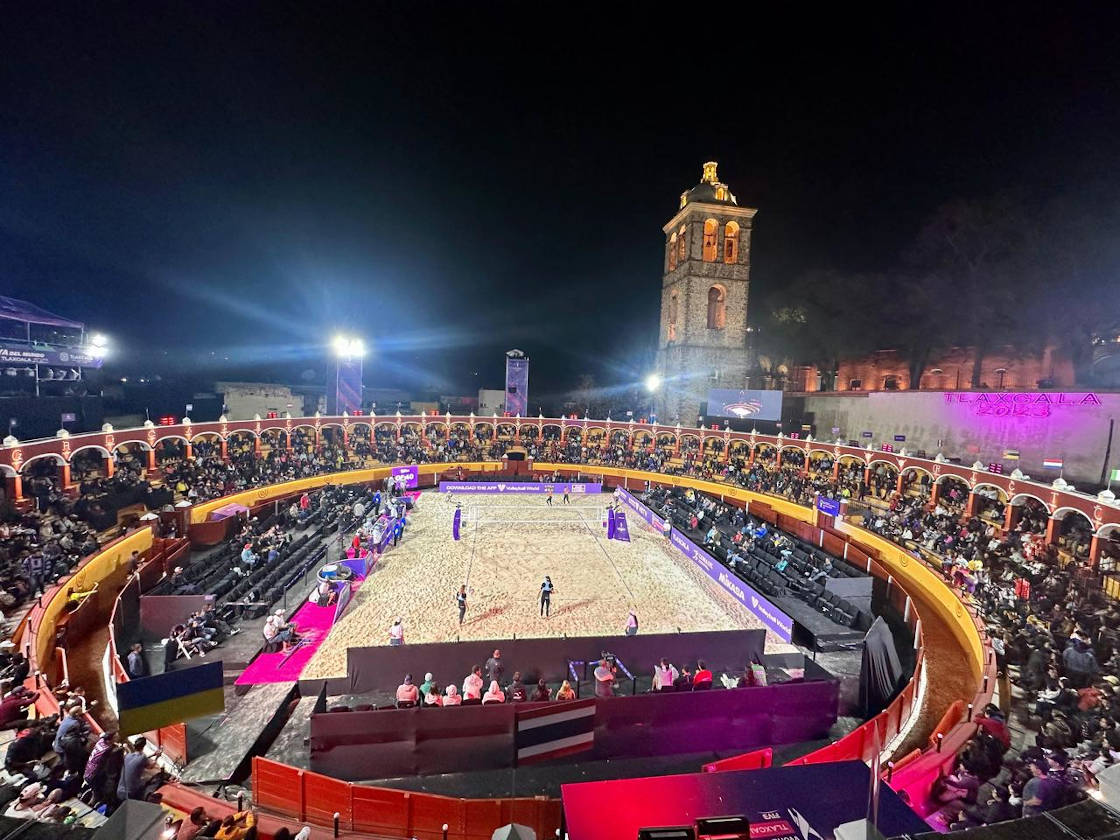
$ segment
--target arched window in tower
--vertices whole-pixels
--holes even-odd
[[[717,242],[718,222],[714,219],[707,219],[704,223],[703,246],[703,252],[702,257],[704,262],[714,262],[717,258]]]
[[[707,328],[721,330],[725,328],[726,320],[726,291],[721,285],[713,285],[708,291]]]
[[[677,251],[678,247],[677,240],[677,234],[673,233],[670,239],[669,248],[669,260],[668,267],[670,271],[674,270],[677,264]]]
[[[667,341],[675,341],[676,339],[678,318],[679,314],[679,296],[677,290],[673,290],[670,295],[667,335]]]
[[[724,262],[730,264],[736,263],[738,259],[739,241],[739,227],[736,222],[732,221],[725,224],[724,241]]]
[[[682,225],[678,233],[678,243],[679,247],[678,258],[678,263],[683,263],[687,258],[687,234],[686,227]]]

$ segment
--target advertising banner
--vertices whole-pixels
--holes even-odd
[[[821,512],[831,516],[840,516],[840,501],[823,496],[818,496],[816,502],[816,508]]]
[[[84,350],[77,348],[64,348],[40,347],[12,342],[0,342],[0,364],[37,364],[101,368],[103,360]]]
[[[777,421],[781,419],[782,402],[783,392],[776,390],[744,390],[710,389],[708,393],[707,406],[707,416],[714,418],[743,419],[749,418],[758,420]]]
[[[415,465],[392,467],[391,476],[395,479],[403,477],[404,481],[403,486],[407,489],[414,489],[418,487],[419,481],[419,467]]]
[[[626,516],[622,510],[615,513],[615,524],[614,539],[619,541],[630,542],[630,538]]]
[[[509,494],[518,495],[551,493],[556,494],[599,494],[602,490],[602,483],[549,483],[527,482],[463,482],[441,481],[439,487],[440,492],[451,492],[465,494]]]
[[[528,394],[529,358],[506,355],[506,381],[505,412],[510,416],[528,417]]]
[[[756,591],[696,545],[677,529],[673,527],[669,541],[707,575],[753,614],[770,630],[783,641],[788,642],[792,640],[793,620]]]
[[[619,487],[618,492],[620,501],[633,511],[648,524],[655,528],[661,533],[664,529],[664,520],[655,514],[646,506],[625,489]]]

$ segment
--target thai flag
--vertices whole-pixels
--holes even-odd
[[[1054,458],[1044,458],[1042,464],[1045,469],[1057,469],[1061,470],[1063,467],[1063,460]]]

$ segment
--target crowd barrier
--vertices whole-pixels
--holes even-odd
[[[529,826],[541,839],[554,837],[561,824],[561,800],[544,797],[489,799],[464,799],[356,784],[306,771],[255,756],[252,763],[252,786],[255,803],[273,815],[324,826],[332,825],[335,813],[339,815],[340,830],[419,840],[489,840],[496,829],[512,822]]]
[[[751,748],[808,741],[825,736],[836,720],[839,684],[834,678],[763,686],[691,692],[645,693],[633,696],[594,699],[593,738],[586,755],[596,761]],[[311,770],[344,779],[365,779],[510,768],[516,765],[518,720],[523,713],[545,707],[564,713],[564,703],[513,703],[440,709],[419,708],[320,713],[310,716]]]

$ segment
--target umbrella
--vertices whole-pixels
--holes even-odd
[[[148,521],[160,519],[157,513],[149,512],[140,517],[140,521]]]
[[[536,834],[534,830],[522,824],[511,823],[495,830],[492,835],[492,840],[536,840]]]

